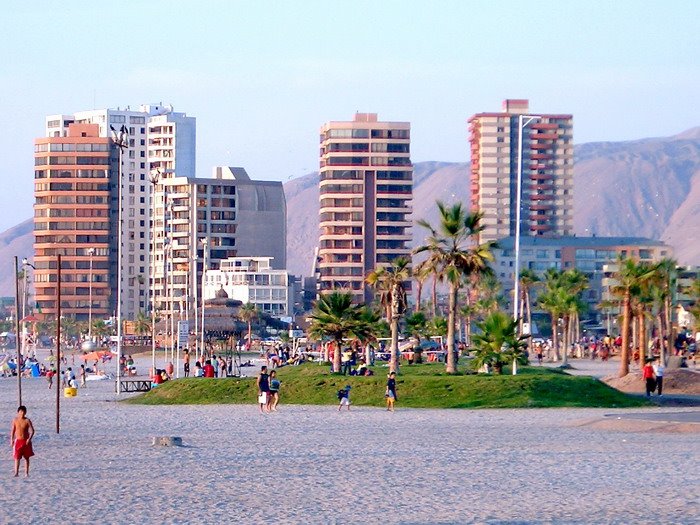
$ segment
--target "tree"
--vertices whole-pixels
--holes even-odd
[[[333,372],[339,372],[341,367],[341,352],[344,339],[351,336],[363,340],[370,336],[371,328],[363,317],[364,307],[353,304],[352,294],[348,292],[335,291],[330,293],[320,295],[310,316],[311,320],[309,334],[320,339],[329,338],[335,342],[335,350],[333,358]]]
[[[417,287],[416,298],[416,302],[414,310],[416,312],[422,309],[422,293],[423,287],[431,272],[429,267],[421,263],[413,268],[412,275],[416,281]]]
[[[410,277],[409,260],[400,256],[392,262],[390,266],[382,266],[369,273],[366,278],[366,282],[379,293],[381,304],[389,314],[387,320],[390,325],[391,335],[390,358],[390,371],[398,372],[398,360],[397,362],[399,331],[399,322],[407,307],[405,283]]]
[[[700,330],[700,279],[696,277],[686,291],[686,292],[691,298],[692,303],[689,309],[690,313],[693,315],[695,322],[695,328]],[[669,350],[671,347],[669,345]]]
[[[673,292],[676,287],[678,262],[670,258],[665,258],[658,262],[657,268],[658,278],[657,285],[658,289],[655,294],[658,302],[657,307],[657,317],[659,329],[660,349],[660,357],[663,364],[666,365],[666,351],[670,352],[673,347],[675,335],[672,327]]]
[[[530,332],[528,333],[532,334],[531,293],[535,286],[540,285],[540,279],[534,271],[530,269],[522,269],[519,276],[521,296],[520,300],[521,307],[519,311],[523,314],[528,324]],[[522,320],[519,326],[521,326],[520,333],[522,333]]]
[[[618,262],[619,269],[616,273],[615,278],[618,284],[613,288],[613,293],[621,297],[622,328],[621,333],[622,346],[621,351],[621,359],[619,373],[619,377],[625,377],[629,372],[630,327],[632,320],[632,305],[633,297],[641,292],[641,286],[648,281],[654,278],[656,272],[655,268],[647,263],[637,263],[633,260],[620,258]]]
[[[496,374],[501,374],[504,366],[511,362],[518,362],[522,364],[527,364],[525,352],[529,335],[518,335],[518,328],[519,320],[515,320],[510,316],[500,310],[488,315],[484,321],[477,323],[478,332],[473,337],[473,346],[476,355],[472,362],[472,366],[477,369],[485,365],[491,366]]]
[[[137,335],[146,335],[150,333],[152,329],[151,319],[142,311],[139,311],[136,318],[134,322],[134,330]]]
[[[427,221],[422,220],[417,223],[430,232],[426,244],[415,249],[414,253],[428,253],[427,264],[436,270],[436,274],[449,283],[449,293],[446,373],[456,373],[455,344],[455,326],[457,318],[457,296],[463,277],[473,274],[482,274],[490,272],[489,262],[493,261],[492,249],[497,245],[491,241],[481,244],[476,243],[477,236],[484,229],[481,223],[482,213],[478,212],[468,213],[459,202],[449,207],[438,200],[440,219],[437,228],[433,228]]]
[[[252,321],[258,318],[259,314],[257,307],[252,303],[245,303],[240,309],[238,315],[239,319],[247,324],[247,334],[248,348],[252,347]]]

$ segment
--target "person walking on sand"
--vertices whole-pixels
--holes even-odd
[[[277,406],[279,402],[279,393],[281,382],[277,378],[276,370],[272,370],[269,375],[269,385],[270,389],[268,403],[268,410],[277,411]]]
[[[258,389],[258,400],[260,413],[269,412],[269,409],[267,405],[270,394],[269,377],[267,370],[267,366],[262,366],[256,382]]]
[[[86,371],[85,366],[86,365],[82,364],[80,370],[80,387],[82,388],[86,387]]]
[[[389,372],[386,388],[385,396],[387,405],[387,411],[394,411],[394,404],[397,399],[396,390],[396,385],[395,372]]]
[[[341,410],[343,406],[347,406],[347,410],[349,411],[351,402],[350,401],[350,393],[351,385],[346,385],[343,389],[339,390],[337,394],[339,401],[338,411],[342,411]]]
[[[653,367],[654,374],[656,379],[656,387],[658,396],[662,396],[663,383],[663,379],[665,368],[660,358],[655,363]]]
[[[10,445],[13,451],[14,465],[14,476],[18,478],[19,472],[20,460],[24,457],[26,465],[25,477],[29,477],[30,461],[30,457],[34,455],[31,441],[35,433],[33,425],[30,419],[26,418],[27,409],[22,404],[17,411],[17,415],[13,421],[12,425]]]
[[[647,360],[645,366],[643,367],[642,374],[643,380],[645,381],[646,397],[649,398],[652,391],[654,391],[656,386],[654,370],[650,360]]]
[[[53,378],[55,374],[55,369],[51,368],[47,371],[46,376],[48,384],[48,388],[51,389],[53,384]]]

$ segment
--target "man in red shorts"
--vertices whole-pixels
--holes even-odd
[[[27,410],[25,406],[20,406],[17,411],[17,415],[12,424],[11,435],[11,446],[13,450],[14,464],[14,477],[18,476],[20,461],[24,457],[26,464],[26,477],[29,477],[30,457],[34,455],[31,441],[35,432],[31,420],[26,417]]]

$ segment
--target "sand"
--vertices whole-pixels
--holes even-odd
[[[664,374],[663,389],[663,394],[700,395],[700,372],[692,369],[666,369]],[[631,369],[630,374],[622,378],[613,375],[603,378],[603,381],[614,388],[629,393],[645,393],[645,383],[642,378],[641,372],[637,369]]]
[[[64,399],[61,435],[54,434],[53,397],[43,380],[25,380],[25,402],[38,430],[31,478],[12,479],[9,446],[0,462],[0,493],[4,510],[2,523],[504,523],[694,523],[700,508],[687,489],[698,486],[697,466],[700,455],[696,434],[621,433],[572,424],[579,420],[599,418],[614,410],[400,410],[394,413],[366,407],[339,413],[332,407],[282,407],[279,413],[262,416],[253,405],[148,407],[114,403],[113,384],[91,384],[74,399]],[[0,410],[8,426],[15,408],[15,380],[0,380]],[[153,436],[182,436],[186,447],[152,447]]]

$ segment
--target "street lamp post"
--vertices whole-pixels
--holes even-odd
[[[17,359],[16,366],[18,394],[18,406],[22,406],[22,390],[21,371],[22,353],[20,335],[19,301],[19,267],[18,258],[16,255],[14,258],[15,282],[15,341],[17,352]]]
[[[517,321],[520,315],[519,308],[520,285],[519,281],[520,261],[521,214],[522,200],[522,175],[523,153],[523,129],[533,121],[541,118],[541,116],[533,115],[518,115],[518,153],[517,176],[516,203],[515,247],[514,290],[514,319]]]
[[[122,221],[123,207],[122,203],[123,169],[123,159],[124,151],[129,147],[128,136],[128,131],[126,126],[122,125],[118,133],[112,125],[110,127],[113,133],[113,141],[119,150],[118,169],[118,230],[117,241],[118,245],[117,264],[117,310],[116,314],[117,328],[117,356],[116,391],[117,395],[121,395],[121,376],[122,338],[122,323],[121,319],[122,307],[122,234],[123,226]]]
[[[27,316],[27,304],[29,300],[28,286],[29,288],[28,268],[30,267],[35,270],[36,269],[34,265],[28,262],[27,258],[22,258],[23,286],[22,315],[21,326],[22,324],[22,346],[23,354],[28,352],[25,347],[28,337],[27,328],[27,324],[25,320]]]
[[[88,321],[88,338],[91,344],[92,342],[92,319],[93,297],[92,293],[93,289],[93,257],[96,249],[92,248],[88,248],[87,252],[89,256],[89,309],[88,314],[89,318]]]
[[[205,294],[204,295],[208,258],[208,248],[209,240],[207,236],[201,240],[203,247],[203,269],[201,281],[201,319],[200,326],[201,330],[200,335],[200,349],[201,355],[200,360],[203,359],[205,348],[205,310],[204,306]]]
[[[156,365],[156,304],[155,293],[156,289],[155,282],[155,275],[156,263],[155,259],[156,231],[156,222],[155,211],[156,213],[155,197],[158,183],[161,177],[161,172],[158,168],[150,172],[149,177],[151,184],[151,228],[150,259],[151,263],[150,270],[151,275],[150,279],[151,285],[151,306],[152,340],[151,344],[152,348],[152,374],[155,375]]]

